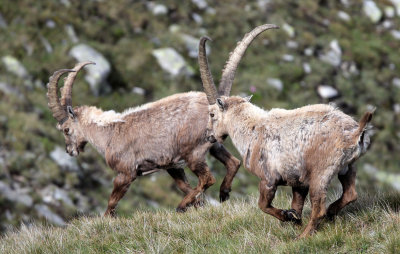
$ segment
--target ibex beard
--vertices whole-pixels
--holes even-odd
[[[309,192],[312,208],[311,219],[299,238],[306,237],[315,231],[322,218],[335,216],[346,205],[356,200],[357,196],[355,185],[356,170],[354,162],[368,149],[371,134],[368,130],[368,124],[372,119],[373,110],[366,112],[358,123],[349,116],[329,105],[320,104],[307,106],[292,110],[278,109],[264,110],[250,103],[250,98],[243,98],[235,96],[229,97],[230,89],[232,85],[237,67],[245,50],[236,50],[231,54],[223,72],[218,93],[214,84],[209,70],[205,52],[205,42],[209,39],[205,37],[200,41],[199,61],[203,63],[201,67],[203,86],[209,102],[209,119],[208,128],[211,139],[221,142],[229,135],[243,159],[243,166],[260,179],[259,189],[260,195],[258,204],[261,210],[283,221],[292,221],[301,225],[301,217],[305,199]],[[278,185],[287,185],[292,187],[293,198],[290,210],[284,210],[273,207],[272,203]],[[326,209],[326,196],[328,185],[336,174],[343,188],[343,195]],[[261,32],[278,26],[266,24],[258,27],[246,35],[239,44],[247,44]]]

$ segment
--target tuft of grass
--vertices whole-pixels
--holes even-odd
[[[226,202],[219,206],[207,205],[198,209],[191,209],[183,214],[164,209],[153,211],[139,209],[128,217],[111,218],[97,217],[82,217],[71,221],[67,226],[63,228],[45,225],[22,226],[18,231],[10,232],[1,238],[0,247],[0,253],[259,253],[263,252],[288,253],[400,253],[400,217],[398,210],[400,199],[398,193],[382,193],[372,197],[364,193],[355,204],[348,207],[336,218],[335,222],[323,221],[317,233],[308,239],[295,240],[296,236],[301,233],[302,228],[289,223],[283,223],[261,211],[257,206],[257,198],[253,196],[247,200],[237,199]],[[288,195],[282,192],[275,198],[274,205],[278,207],[286,207],[288,203]],[[310,213],[310,205],[307,201],[305,208],[304,223],[307,223]]]

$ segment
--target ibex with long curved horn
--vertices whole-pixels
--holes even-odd
[[[244,167],[261,179],[259,186],[260,195],[259,206],[263,211],[283,221],[292,221],[301,224],[301,216],[305,198],[309,191],[312,208],[311,219],[300,237],[305,237],[315,231],[320,221],[326,214],[331,217],[337,214],[344,206],[356,200],[355,180],[356,172],[354,163],[368,148],[370,141],[370,134],[367,130],[367,126],[372,117],[373,111],[366,112],[358,124],[349,116],[332,106],[321,104],[307,106],[293,110],[277,109],[266,111],[250,103],[248,98],[243,98],[235,96],[228,97],[237,67],[244,52],[238,47],[231,55],[223,73],[220,89],[223,93],[218,94],[207,65],[205,50],[199,51],[204,54],[199,56],[199,61],[205,61],[201,70],[204,86],[210,106],[209,128],[212,139],[222,142],[225,137],[229,135],[243,159]],[[271,205],[278,185],[285,185],[292,186],[293,197],[291,210],[280,210]],[[343,195],[326,209],[325,205],[327,188],[332,178],[337,174],[343,188]],[[277,26],[268,24],[256,28],[244,37],[243,41],[247,41],[255,35],[260,29],[271,28],[277,28]],[[207,38],[203,38],[200,47],[204,48]]]
[[[197,201],[199,195],[215,182],[206,163],[205,158],[208,151],[225,165],[228,171],[221,186],[220,200],[224,201],[229,198],[232,181],[240,165],[240,161],[233,157],[220,143],[210,144],[206,139],[206,130],[208,118],[208,106],[205,94],[200,92],[192,92],[173,95],[155,102],[146,104],[136,108],[129,109],[122,113],[116,113],[112,111],[103,111],[95,107],[86,106],[72,107],[71,95],[73,83],[79,70],[92,62],[78,63],[73,70],[64,69],[55,72],[49,81],[47,94],[49,107],[53,113],[54,118],[58,121],[57,128],[65,134],[66,152],[72,156],[76,156],[83,151],[86,144],[91,143],[105,158],[108,165],[118,173],[114,181],[114,186],[105,215],[114,216],[117,203],[124,195],[132,182],[137,176],[146,175],[164,168],[173,177],[179,187],[186,195],[176,210],[182,212]],[[186,164],[199,178],[199,182],[196,188],[192,189],[186,179],[183,168]],[[57,84],[62,74],[70,72],[65,80],[60,101],[57,95]]]

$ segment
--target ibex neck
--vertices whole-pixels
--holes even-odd
[[[226,118],[230,120],[226,122],[227,126],[228,134],[230,136],[233,143],[243,158],[246,156],[247,151],[253,142],[257,139],[258,135],[259,128],[257,128],[263,120],[268,112],[256,106],[249,103],[244,103],[239,105],[234,109],[233,108]]]
[[[107,147],[113,135],[115,126],[118,122],[122,122],[119,118],[113,117],[113,114],[118,114],[113,112],[109,111],[104,112],[101,110],[94,107],[85,107],[80,110],[81,113],[79,117],[80,124],[82,128],[83,133],[89,143],[96,148],[97,151],[103,155],[104,155]],[[108,122],[104,120],[105,117],[109,118]],[[95,121],[97,116],[98,122]]]

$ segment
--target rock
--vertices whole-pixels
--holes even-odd
[[[336,67],[340,65],[342,52],[337,40],[334,40],[330,42],[330,50],[324,54],[321,54],[319,57],[320,60],[329,64]]]
[[[51,45],[47,39],[41,35],[39,37],[47,53],[52,53],[53,51],[53,49]]]
[[[33,200],[27,193],[26,195],[27,190],[18,189],[20,188],[13,189],[7,184],[1,181],[0,182],[0,190],[1,196],[5,197],[4,198],[17,203],[22,204],[28,207],[32,206],[33,202]]]
[[[338,11],[337,15],[339,18],[340,19],[346,22],[349,22],[351,19],[350,15],[343,11]]]
[[[310,64],[308,63],[303,63],[303,68],[304,72],[308,74],[311,73],[312,70]]]
[[[56,163],[58,165],[62,168],[71,171],[78,171],[79,169],[77,162],[75,157],[72,157],[67,154],[64,149],[58,146],[50,153],[50,156]]]
[[[159,49],[153,50],[152,54],[157,60],[162,69],[169,73],[173,76],[177,76],[178,74],[183,73],[189,75],[193,75],[193,71],[186,63],[184,59],[175,49],[171,48],[161,48]]]
[[[279,91],[280,93],[283,89],[283,83],[280,79],[274,78],[268,78],[267,80],[267,84],[272,87]]]
[[[388,184],[398,191],[400,190],[400,174],[396,174],[385,172],[384,170],[380,170],[373,166],[373,165],[366,163],[363,168],[365,172],[376,179],[380,182],[387,184]]]
[[[398,77],[394,78],[393,78],[392,82],[393,86],[394,86],[400,89],[400,78],[396,78]]]
[[[356,62],[343,62],[341,65],[341,69],[344,77],[348,78],[353,75],[358,75],[359,73],[359,71],[355,63]]]
[[[295,61],[294,60],[294,56],[289,54],[285,54],[282,56],[282,60],[289,62]]]
[[[289,48],[294,49],[298,48],[298,44],[299,46],[298,42],[290,40],[291,41],[287,41],[286,46]]]
[[[391,34],[396,40],[400,40],[400,31],[398,30],[393,30],[392,29]]]
[[[91,89],[94,95],[98,95],[102,93],[109,92],[110,88],[106,81],[107,78],[111,70],[110,64],[104,56],[96,50],[89,46],[85,44],[78,44],[71,49],[69,53],[74,58],[79,62],[88,61],[92,61],[96,63],[96,65],[89,65],[84,68],[87,72],[85,77],[86,81],[90,84]]]
[[[46,27],[51,28],[52,29],[56,27],[56,23],[52,20],[50,19],[46,21]]]
[[[147,8],[153,13],[153,15],[159,16],[160,15],[164,15],[168,13],[168,9],[165,5],[161,4],[157,4],[152,2],[148,2],[147,4]]]
[[[372,22],[376,23],[380,20],[382,16],[382,12],[375,3],[374,1],[370,0],[364,0],[363,5],[363,11]]]
[[[257,4],[260,10],[265,11],[268,7],[269,3],[270,5],[271,0],[257,0]]]
[[[385,16],[388,18],[393,18],[395,15],[395,10],[394,8],[390,6],[386,6],[384,10]]]
[[[400,104],[394,104],[393,109],[396,114],[400,114]]]
[[[12,73],[18,77],[24,79],[29,78],[29,74],[26,69],[15,57],[8,55],[3,57],[2,56],[2,61],[8,71]]]
[[[293,27],[286,23],[284,24],[283,24],[282,28],[289,36],[289,37],[293,38],[295,35],[295,31]]]
[[[199,39],[194,37],[190,35],[185,34],[181,34],[180,37],[184,42],[187,49],[189,53],[188,53],[191,58],[197,58],[198,54],[198,49]],[[209,44],[206,44],[206,51],[207,55],[209,55],[211,51]]]
[[[142,95],[142,96],[145,95],[145,89],[144,89],[140,87],[133,87],[132,91],[131,92],[135,94]]]
[[[393,4],[396,9],[397,13],[397,17],[398,15],[400,18],[400,0],[390,0],[392,4]]]
[[[346,8],[350,6],[349,0],[341,0],[341,2]]]
[[[71,4],[69,0],[60,0],[60,1],[64,6],[69,7],[70,7]]]
[[[40,205],[38,204],[34,206],[34,207],[36,211],[40,217],[44,217],[47,221],[51,223],[60,226],[62,226],[66,225],[65,221],[58,215],[50,210],[48,206],[44,205]]]
[[[385,20],[382,24],[382,26],[386,29],[388,29],[392,27],[393,23],[393,22],[389,20]]]
[[[191,15],[193,19],[197,24],[201,25],[203,22],[203,18],[201,17],[202,16],[196,13],[192,13],[192,15]]]
[[[78,43],[79,41],[79,40],[76,34],[73,26],[69,24],[67,25],[65,25],[65,30],[69,38],[72,43]]]
[[[6,29],[8,26],[4,18],[0,12],[0,28]]]
[[[216,10],[214,8],[210,7],[209,6],[206,10],[206,12],[207,14],[212,16],[216,15]]]
[[[198,8],[202,10],[207,8],[208,7],[208,3],[204,0],[192,0],[192,3],[196,5],[197,7]]]
[[[307,48],[304,50],[304,54],[307,56],[312,56],[314,54],[314,50],[311,48]]]
[[[331,86],[325,85],[319,85],[317,89],[318,94],[324,99],[331,99],[337,97],[339,94],[337,90]]]
[[[24,95],[15,87],[11,86],[8,84],[4,82],[0,82],[0,91],[7,95],[11,95],[14,96],[20,100],[22,100],[24,99]]]
[[[68,192],[54,185],[50,185],[45,188],[41,190],[40,189],[40,194],[44,202],[47,203],[54,205],[59,205],[59,201],[64,202],[62,203],[71,207],[75,207],[72,201],[69,197]]]

